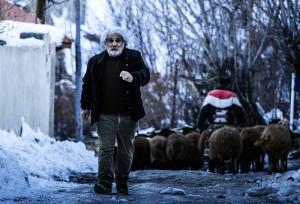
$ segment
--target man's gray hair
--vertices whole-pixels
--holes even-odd
[[[114,27],[110,27],[106,30],[105,31],[102,35],[101,38],[101,42],[105,44],[106,38],[107,40],[108,35],[114,34],[118,34],[122,36],[122,37],[125,42],[125,46],[128,43],[129,39],[128,33],[127,32],[124,28],[117,26],[112,26]]]

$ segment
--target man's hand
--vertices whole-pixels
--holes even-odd
[[[133,77],[129,72],[125,71],[121,71],[120,76],[122,79],[128,82],[132,82],[133,81]]]
[[[90,110],[83,110],[82,109],[81,114],[82,119],[87,120],[88,119],[90,114]]]

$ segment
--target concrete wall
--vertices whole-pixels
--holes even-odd
[[[35,129],[39,128],[44,133],[51,135],[53,134],[53,129],[54,113],[53,115],[55,73],[54,68],[55,53],[54,46],[51,46],[46,38],[44,46],[28,47],[13,47],[8,45],[0,46],[0,125],[0,129],[12,130],[19,134],[21,127],[21,117],[24,117],[25,121],[33,128]]]

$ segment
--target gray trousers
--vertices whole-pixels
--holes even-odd
[[[106,114],[100,114],[99,118],[96,124],[97,126],[97,132],[99,136],[100,140],[99,154],[98,163],[98,173],[99,183],[103,184],[107,186],[111,186],[114,180],[114,175],[115,173],[116,185],[122,185],[127,184],[128,179],[134,152],[133,141],[135,131],[137,127],[137,122],[131,120],[129,116],[125,116]],[[115,167],[114,166],[113,161],[115,142],[117,141],[118,146],[117,151]]]

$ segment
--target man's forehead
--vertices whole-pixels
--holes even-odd
[[[111,33],[107,35],[107,38],[122,38],[122,36],[120,34],[116,33]]]

